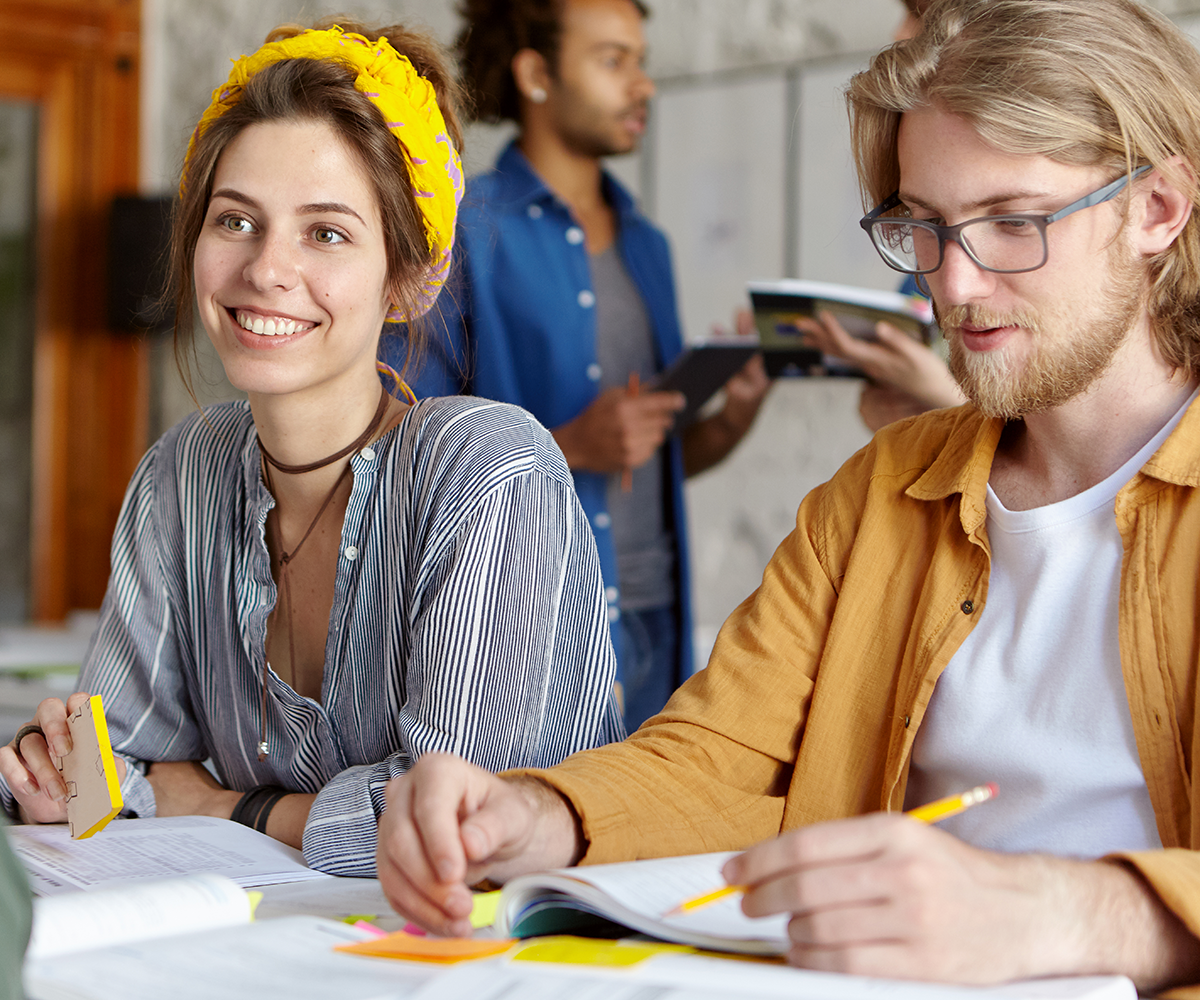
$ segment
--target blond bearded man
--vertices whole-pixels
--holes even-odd
[[[926,13],[924,34],[884,52],[850,87],[856,155],[875,246],[895,268],[924,274],[952,347],[953,369],[973,404],[889,426],[800,506],[796,531],[781,543],[758,590],[726,622],[708,667],[675,695],[662,718],[623,743],[583,753],[548,771],[497,779],[449,757],[429,758],[392,786],[379,838],[379,872],[396,907],[439,931],[464,930],[470,882],[561,864],[749,847],[724,870],[729,881],[751,885],[742,905],[749,915],[790,912],[791,962],[816,969],[980,983],[1063,973],[1126,973],[1147,993],[1200,982],[1200,802],[1195,798],[1200,530],[1200,225],[1195,214],[1200,143],[1200,56],[1168,21],[1131,0],[937,0]],[[1000,783],[1001,798],[933,829],[903,817],[904,807],[990,779]]]

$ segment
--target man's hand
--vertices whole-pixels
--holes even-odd
[[[202,815],[228,819],[241,796],[240,792],[227,790],[199,761],[181,761],[177,762],[156,762],[150,765],[146,777],[154,791],[156,815],[163,816]]]
[[[41,727],[42,734],[30,733],[23,737],[19,747],[14,742],[0,748],[0,771],[17,801],[22,821],[28,823],[54,823],[66,821],[66,786],[52,759],[63,757],[72,750],[72,742],[67,723],[68,717],[89,700],[90,694],[78,692],[71,695],[66,704],[54,697],[41,702],[31,723]],[[125,761],[117,756],[116,763],[119,781],[124,779]]]
[[[665,440],[672,426],[676,413],[686,405],[686,398],[678,392],[648,392],[632,395],[624,388],[613,387],[603,392],[575,419],[553,430],[553,435],[561,448],[570,468],[612,474],[640,467],[652,457]]]
[[[723,460],[749,431],[773,382],[767,374],[761,354],[756,354],[723,385],[724,403],[720,411],[686,428],[682,435],[685,474],[690,477],[705,471]],[[753,314],[744,308],[735,314],[735,323],[738,336],[755,337]],[[730,332],[719,326],[713,326],[714,336],[728,337]]]
[[[1006,855],[976,849],[939,830],[897,814],[876,814],[802,828],[756,846],[728,863],[723,872],[730,883],[750,885],[742,905],[749,917],[791,912],[789,962],[802,967],[864,975],[981,984],[1046,975],[1119,973],[1131,976],[1142,991],[1153,991],[1175,982],[1196,980],[1200,945],[1134,871],[1116,863],[1071,861],[1042,855]]]
[[[817,318],[799,320],[796,326],[804,332],[806,342],[828,354],[847,360],[858,367],[874,382],[900,390],[925,409],[960,405],[966,398],[943,362],[932,350],[891,324],[881,322],[875,325],[875,341],[860,339],[850,335],[831,312],[822,312]]]
[[[502,779],[453,755],[436,753],[423,756],[407,774],[390,782],[386,790],[387,808],[380,820],[377,847],[377,873],[389,901],[400,914],[439,935],[469,936],[472,896],[468,886],[487,878],[502,881],[525,872],[574,864],[582,852],[582,840],[574,812],[559,794],[537,779]]]

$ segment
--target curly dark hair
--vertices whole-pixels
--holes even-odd
[[[553,74],[557,74],[562,11],[566,0],[463,0],[458,11],[465,22],[455,42],[463,86],[469,94],[473,120],[495,123],[505,119],[520,122],[520,96],[510,68],[517,51],[528,48],[542,55]],[[649,17],[649,8],[640,0],[630,0],[643,18]]]

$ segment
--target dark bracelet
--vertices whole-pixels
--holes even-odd
[[[230,817],[232,821],[245,825],[261,833],[265,833],[269,814],[278,802],[290,792],[278,785],[260,785],[246,792],[239,800]]]

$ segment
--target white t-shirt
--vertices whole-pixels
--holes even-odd
[[[1115,518],[1115,496],[1163,443],[1195,397],[1195,393],[1139,452],[1106,480],[1064,501],[1025,511],[1008,511],[988,486],[987,532],[992,554],[987,601],[975,626],[938,681],[915,741],[905,809],[993,781],[999,786],[999,797],[938,824],[964,841],[985,848],[1012,852],[1037,851],[1090,859],[1114,851],[1156,849],[1161,845],[1135,741],[1118,648],[1118,596],[1123,549]]]

